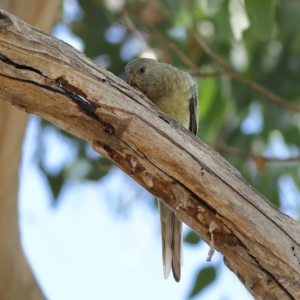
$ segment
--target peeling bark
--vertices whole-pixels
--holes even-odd
[[[281,212],[243,179],[240,173],[218,154],[190,133],[174,120],[161,112],[144,96],[70,46],[28,25],[4,11],[0,11],[0,100],[6,101],[18,108],[46,119],[80,138],[87,140],[97,152],[108,158],[138,182],[152,194],[164,200],[171,209],[205,241],[209,244],[211,239],[210,224],[214,224],[213,235],[215,248],[224,255],[224,262],[237,276],[256,299],[300,299],[300,227],[297,222]]]

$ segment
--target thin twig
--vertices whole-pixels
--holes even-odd
[[[146,40],[139,30],[138,31],[134,24],[128,13],[126,9],[125,8],[122,12],[122,15],[124,20],[126,24],[126,26],[137,38],[146,44],[148,48],[150,48]]]
[[[180,48],[172,42],[168,40],[154,27],[151,27],[152,30],[160,41],[164,44],[168,45],[168,47],[172,49],[178,56],[190,69],[194,71],[191,75],[193,76],[204,77],[219,77],[227,74],[225,73],[227,72],[223,72],[205,73],[201,72],[196,64],[186,56],[184,52],[180,50]]]
[[[273,101],[278,103],[290,109],[299,113],[300,113],[300,109],[299,107],[288,100],[276,94],[262,86],[237,74],[221,59],[213,52],[202,38],[198,32],[194,30],[190,30],[191,33],[201,47],[206,53],[209,56],[221,66],[226,72],[230,77],[248,86],[264,95]]]
[[[236,148],[231,147],[224,144],[210,144],[209,146],[215,150],[220,151],[224,151],[231,155],[243,158],[258,160],[257,159],[264,161],[265,163],[274,162],[293,162],[300,161],[300,156],[291,157],[283,159],[274,157],[268,157],[256,155],[251,153],[236,149]]]
[[[213,77],[218,78],[224,76],[228,75],[227,74],[226,71],[212,72],[207,73],[201,72],[197,71],[199,72],[192,73],[194,72],[190,72],[190,75],[194,77],[202,77],[200,78]]]
[[[198,43],[208,56],[209,56],[222,67],[224,71],[212,73],[204,73],[200,72],[198,66],[183,53],[176,45],[165,38],[159,31],[152,27],[152,29],[160,40],[170,48],[174,50],[176,54],[180,57],[183,62],[194,71],[193,76],[206,77],[219,77],[225,75],[227,75],[236,80],[253,89],[267,97],[271,100],[280,104],[296,112],[300,113],[300,108],[296,105],[288,100],[276,94],[264,87],[252,81],[241,76],[236,73],[221,59],[214,53],[202,38],[198,32],[191,29],[190,31]],[[140,39],[146,44],[149,49],[151,49],[143,36],[140,32],[134,25],[127,11],[125,9],[123,12],[123,17],[126,23],[129,30],[131,30],[134,35]]]
[[[161,40],[163,44],[174,50],[174,51],[189,68],[195,72],[191,73],[191,75],[195,77],[197,76],[202,78],[207,77],[220,77],[226,75],[226,72],[220,72],[206,73],[200,72],[198,66],[191,60],[180,50],[178,46],[175,45],[175,44],[168,40],[162,35],[159,32],[155,27],[151,27],[152,31],[154,31],[159,40]],[[125,27],[131,31],[136,37],[147,45],[148,49],[150,49],[154,51],[149,45],[144,37],[141,33],[135,26],[126,9],[124,9],[122,15],[125,22],[125,24],[121,23],[118,23],[121,25]]]
[[[114,165],[106,166],[108,165],[103,165],[101,162],[97,161],[95,163],[98,168],[101,172],[107,172],[114,168]]]
[[[165,38],[155,27],[151,27],[151,29],[157,37],[162,43],[167,44],[169,48],[173,49],[175,52],[184,63],[192,70],[196,73],[198,74],[199,73],[199,69],[197,65],[186,56],[176,45]]]
[[[136,28],[131,18],[126,9],[124,9],[122,13],[123,21],[124,19],[125,24],[119,22],[120,25],[123,26],[132,32],[133,36],[134,35],[146,45],[148,50],[153,51],[151,52],[155,53],[156,57],[158,57],[157,52],[156,50],[151,47],[141,32],[141,31]],[[162,62],[161,57],[159,57],[159,58]]]

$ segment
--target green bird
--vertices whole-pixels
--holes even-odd
[[[198,110],[198,96],[197,87],[191,76],[186,72],[165,63],[160,63],[153,59],[141,58],[133,60],[126,65],[125,69],[128,83],[139,90],[145,95],[162,111],[175,119],[194,134],[197,135],[199,115]],[[169,276],[171,268],[173,273],[174,278],[178,283],[181,275],[182,255],[182,221],[178,219],[172,211],[158,198],[161,225],[162,239],[162,253],[164,273],[165,280]]]

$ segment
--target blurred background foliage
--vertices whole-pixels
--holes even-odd
[[[199,138],[214,148],[241,172],[244,178],[271,202],[293,217],[299,220],[299,191],[300,187],[299,146],[300,113],[295,109],[274,102],[264,93],[260,93],[242,82],[233,78],[232,74],[238,74],[247,79],[260,85],[300,107],[299,93],[300,89],[300,34],[300,2],[293,0],[278,1],[272,0],[163,0],[128,1],[120,0],[68,0],[62,5],[60,17],[54,29],[62,28],[79,40],[85,54],[119,77],[125,79],[124,68],[127,62],[139,56],[155,57],[160,60],[191,72],[199,86],[200,114]],[[41,121],[40,132],[40,144],[43,151],[39,151],[39,165],[47,178],[53,194],[53,204],[57,204],[60,198],[60,193],[66,183],[71,180],[81,182],[85,180],[97,181],[103,179],[113,167],[110,162],[94,153],[88,145],[45,121]],[[54,132],[73,149],[69,159],[59,163],[47,164],[47,141],[43,140],[45,131]],[[216,279],[217,265],[200,269],[196,278],[191,278],[195,286],[187,293],[191,298]],[[200,38],[206,43],[213,53],[228,65],[229,69],[206,53],[196,40],[192,30],[196,31]],[[185,242],[192,245],[198,244],[201,240],[191,231],[185,238]]]

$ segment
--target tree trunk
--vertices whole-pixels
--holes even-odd
[[[24,133],[29,115],[4,102],[0,102],[0,107],[0,207],[0,299],[10,300],[11,299],[44,299],[41,291],[34,277],[21,248],[18,220],[18,174]],[[0,0],[0,7],[5,9],[13,13],[29,23],[45,31],[50,31],[60,0]]]
[[[214,236],[214,247],[223,254],[225,263],[238,277],[256,299],[300,299],[300,225],[294,220],[282,213],[243,179],[240,173],[219,155],[190,133],[174,120],[161,112],[144,96],[70,46],[31,27],[3,11],[0,14],[0,99],[8,102],[24,111],[41,116],[73,134],[88,141],[96,151],[112,161],[154,195],[160,198],[188,225],[207,243],[213,245],[212,238]]]

